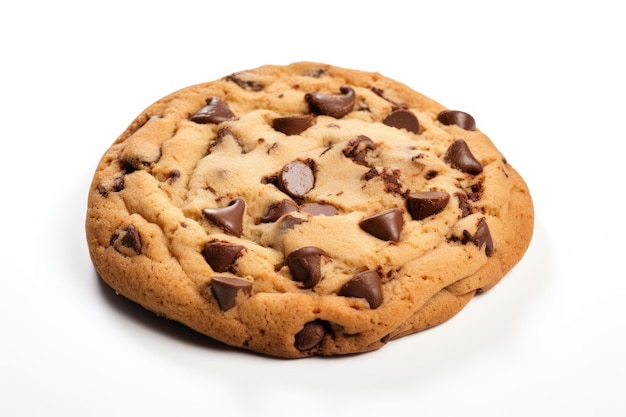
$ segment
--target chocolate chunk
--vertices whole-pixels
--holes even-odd
[[[190,120],[196,123],[203,124],[218,124],[225,121],[233,119],[235,116],[225,102],[215,96],[206,101],[207,105],[190,117]]]
[[[461,211],[461,213],[460,217],[462,218],[466,217],[472,213],[472,207],[469,201],[468,195],[462,192],[458,192],[454,194],[457,197],[458,201],[458,206]]]
[[[396,195],[404,196],[405,192],[402,191],[402,187],[399,180],[400,174],[400,169],[392,169],[384,167],[380,175],[383,180],[385,188],[385,192]]]
[[[172,184],[178,180],[181,176],[181,172],[179,170],[173,169],[175,170],[170,171],[168,178],[168,182],[171,184]]]
[[[369,170],[363,175],[363,179],[366,181],[369,181],[380,176],[380,174],[377,169],[373,167]]]
[[[295,135],[299,134],[307,129],[313,125],[315,120],[314,115],[310,114],[306,115],[291,116],[275,118],[272,123],[272,127],[276,130],[287,135]]]
[[[431,170],[427,172],[426,171],[425,178],[428,180],[430,180],[438,176],[438,172],[434,170]]]
[[[403,226],[404,221],[403,218],[402,210],[398,208],[393,208],[378,212],[361,220],[359,224],[362,230],[382,240],[395,242],[399,241]]]
[[[122,245],[129,248],[133,249],[136,253],[141,253],[142,246],[141,237],[137,229],[133,225],[129,225],[126,231],[126,233],[123,237],[121,241]]]
[[[352,87],[345,85],[340,87],[341,94],[308,93],[304,97],[308,103],[312,112],[321,115],[327,115],[338,119],[346,115],[352,111],[356,99],[356,95]]]
[[[324,203],[318,203],[314,202],[312,203],[307,203],[300,206],[300,211],[306,213],[316,216],[320,215],[327,216],[335,216],[338,212],[336,207],[332,205]]]
[[[216,241],[211,241],[206,243],[202,251],[203,257],[215,272],[224,272],[233,270],[233,266],[237,259],[241,254],[244,248],[243,246],[239,245],[230,244],[226,242]]]
[[[463,235],[462,243],[464,244],[471,243],[475,244],[479,249],[485,246],[485,252],[486,256],[491,256],[494,250],[494,246],[491,234],[487,223],[484,217],[479,220],[477,226],[477,230],[473,236],[466,230],[463,231]]]
[[[365,271],[356,275],[342,287],[338,294],[340,296],[361,298],[365,298],[369,304],[371,309],[374,309],[381,305],[382,301],[382,285],[380,277],[378,273],[374,271]]]
[[[305,73],[304,75],[309,77],[316,78],[320,78],[326,75],[328,70],[326,69],[328,68],[316,68],[318,69],[313,69]]]
[[[244,153],[243,146],[237,135],[234,134],[230,126],[226,126],[218,129],[217,135],[215,139],[209,148],[209,152],[212,152],[226,141],[229,140],[231,141],[239,147],[241,153]]]
[[[96,188],[97,191],[101,196],[106,198],[108,196],[108,192],[105,186],[101,184],[99,184]]]
[[[264,85],[259,82],[251,80],[245,80],[242,73],[237,73],[226,77],[227,81],[233,82],[243,89],[247,91],[256,92],[260,91],[264,89]]]
[[[313,170],[307,163],[300,161],[295,161],[285,165],[282,169],[278,176],[278,187],[285,193],[294,198],[301,198],[314,187],[315,177]]]
[[[376,149],[376,146],[372,140],[368,137],[364,135],[359,135],[348,142],[347,146],[343,149],[343,153],[345,157],[352,159],[356,163],[362,165],[367,165],[365,161],[366,156],[369,151]]]
[[[119,192],[123,190],[124,190],[125,185],[124,182],[124,176],[122,175],[123,176],[116,177],[113,182],[112,191],[115,192]]]
[[[476,175],[482,172],[483,168],[479,161],[474,156],[471,152],[466,142],[462,139],[457,139],[449,147],[443,159],[454,168],[469,174]]]
[[[405,109],[397,109],[392,112],[383,120],[383,124],[400,129],[405,128],[408,132],[419,133],[419,122],[417,117],[414,113],[409,110]]]
[[[220,208],[213,208],[211,209],[207,208],[202,210],[203,215],[210,221],[222,228],[225,232],[235,236],[240,237],[243,230],[243,214],[245,207],[245,201],[241,198],[237,198],[229,202],[228,207]]]
[[[461,111],[455,110],[445,110],[440,112],[437,118],[439,122],[443,123],[445,125],[450,125],[454,124],[466,130],[473,131],[476,129],[475,119],[469,114]]]
[[[286,257],[285,262],[289,269],[293,279],[298,282],[302,282],[304,288],[313,288],[321,279],[321,256],[327,256],[325,251],[319,248],[311,246],[307,246],[294,250]]]
[[[242,291],[247,294],[250,294],[252,289],[252,283],[244,279],[219,276],[213,276],[211,280],[210,286],[212,293],[217,300],[221,310],[227,310],[235,306],[236,302],[236,298],[239,292]]]
[[[285,231],[290,230],[294,228],[298,225],[307,222],[307,220],[293,216],[289,214],[288,214],[281,218],[282,219],[280,223],[280,229],[281,231]]]
[[[306,323],[301,331],[298,332],[295,336],[295,341],[294,345],[298,350],[302,351],[311,349],[318,345],[323,339],[326,333],[325,327],[323,323],[319,321],[311,321],[313,322]]]
[[[287,199],[272,204],[269,208],[266,215],[261,218],[261,222],[264,223],[274,222],[284,215],[291,212],[297,211],[298,207],[296,203]]]
[[[406,202],[408,210],[414,220],[420,220],[440,212],[445,208],[449,201],[450,196],[447,192],[437,191],[431,192],[421,192],[408,194]]]

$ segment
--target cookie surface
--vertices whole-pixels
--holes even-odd
[[[264,66],[178,91],[147,107],[107,151],[98,166],[89,193],[86,226],[88,246],[96,271],[115,291],[153,311],[229,345],[284,358],[369,352],[396,338],[440,324],[461,310],[475,294],[493,287],[522,257],[533,235],[533,207],[529,192],[521,177],[480,130],[470,114],[449,109],[385,76],[316,63],[301,62],[285,66]]]

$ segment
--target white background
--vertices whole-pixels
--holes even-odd
[[[575,415],[617,416],[626,414],[625,259],[624,183],[623,174],[626,111],[625,16],[617,1],[440,2],[230,1],[73,2],[3,2],[0,8],[0,191],[0,416],[252,415],[345,416],[423,415],[532,416]],[[87,190],[100,156],[140,111],[162,96],[183,87],[265,64],[286,64],[301,59],[378,72],[401,81],[450,107],[468,111],[528,182],[536,207],[535,236],[526,257],[495,289],[473,300],[464,311],[440,327],[390,343],[378,352],[342,358],[283,361],[231,350],[164,319],[157,318],[115,294],[100,282],[91,265],[83,235]]]

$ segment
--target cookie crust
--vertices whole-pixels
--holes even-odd
[[[475,294],[491,289],[522,258],[532,238],[534,213],[529,190],[521,177],[467,113],[452,111],[401,83],[381,75],[318,63],[300,62],[285,66],[264,66],[177,91],[146,108],[104,154],[96,170],[88,197],[85,235],[96,272],[112,289],[155,313],[180,322],[201,333],[232,346],[282,358],[359,353],[380,348],[389,341],[443,323],[463,308]]]

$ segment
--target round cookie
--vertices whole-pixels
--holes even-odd
[[[396,338],[440,324],[461,310],[475,294],[493,287],[522,257],[533,235],[533,208],[530,194],[522,178],[481,131],[470,114],[450,109],[382,75],[303,61],[286,66],[265,66],[180,90],[147,107],[107,151],[98,166],[89,192],[86,227],[89,251],[97,272],[115,291],[149,309],[229,345],[283,358],[356,353],[373,350]]]

